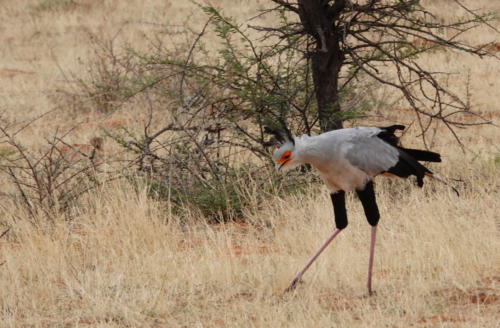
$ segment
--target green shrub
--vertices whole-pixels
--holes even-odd
[[[319,132],[317,108],[309,58],[299,51],[304,46],[301,40],[292,35],[286,36],[286,42],[281,42],[275,36],[276,44],[268,46],[252,40],[248,32],[230,18],[225,17],[212,7],[201,7],[207,15],[207,23],[202,31],[192,37],[193,43],[183,45],[172,52],[158,43],[145,54],[130,48],[123,54],[118,54],[112,43],[100,42],[88,81],[79,81],[77,85],[83,97],[89,99],[96,108],[119,110],[133,106],[144,108],[145,125],[138,131],[107,132],[110,137],[123,146],[132,157],[131,166],[146,179],[154,196],[171,201],[177,211],[187,205],[198,209],[206,216],[215,221],[240,219],[246,210],[258,207],[259,202],[270,194],[301,189],[296,186],[279,185],[270,156],[273,149],[269,147],[270,136],[264,133],[265,126],[279,126],[285,123],[297,134]],[[346,106],[340,115],[346,120],[354,120],[368,109],[370,97],[353,96],[359,82],[352,81],[341,90],[341,96],[355,100],[345,102]],[[212,48],[206,45],[205,36],[214,32],[220,42],[211,42]],[[280,25],[289,25],[285,13],[279,12]]]

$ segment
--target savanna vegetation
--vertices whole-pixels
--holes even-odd
[[[171,1],[5,1],[1,8],[0,120],[0,255],[1,323],[7,327],[97,326],[101,327],[242,326],[275,327],[431,326],[496,327],[500,319],[500,217],[498,213],[500,152],[499,109],[496,80],[500,70],[500,23],[496,18],[500,5],[493,1],[425,1],[387,2],[390,6],[369,7],[377,2],[339,1],[323,13],[336,22],[333,32],[323,25],[310,24],[312,9],[284,1],[217,1],[213,6]],[[382,216],[375,258],[374,297],[362,298],[370,231],[359,202],[350,193],[347,203],[351,225],[305,275],[305,283],[289,294],[282,291],[294,274],[334,227],[333,212],[325,189],[313,170],[305,167],[283,176],[276,173],[269,157],[274,147],[264,128],[286,123],[294,133],[316,133],[340,126],[404,124],[408,127],[401,139],[405,146],[426,147],[442,154],[444,161],[431,167],[460,190],[460,198],[448,187],[430,181],[420,190],[409,180],[376,179],[377,197]]]

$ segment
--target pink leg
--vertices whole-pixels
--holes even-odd
[[[312,257],[307,263],[303,269],[296,275],[285,290],[285,292],[289,291],[294,289],[302,276],[308,269],[317,258],[326,248],[332,241],[336,236],[336,235],[342,231],[342,229],[336,229],[333,233],[320,248]]]
[[[371,231],[370,253],[369,264],[367,282],[368,295],[372,295],[372,286],[371,282],[374,254],[375,243],[376,237],[376,230],[377,226],[372,226]]]

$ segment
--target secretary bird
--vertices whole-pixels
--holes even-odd
[[[318,170],[328,189],[333,205],[336,228],[332,234],[288,285],[286,291],[294,289],[304,273],[331,242],[348,225],[345,202],[345,192],[355,190],[362,204],[367,219],[371,227],[371,239],[367,283],[368,295],[372,295],[372,285],[371,281],[377,225],[380,217],[375,197],[373,178],[378,175],[391,175],[405,178],[411,175],[415,175],[417,179],[417,185],[422,188],[424,175],[430,177],[448,185],[444,180],[419,163],[419,161],[441,162],[440,154],[430,151],[404,148],[398,145],[399,138],[395,136],[395,130],[405,130],[404,125],[393,125],[386,127],[369,127],[347,128],[331,131],[315,136],[304,135],[300,138],[291,135],[290,131],[285,127],[283,131],[268,128],[267,132],[274,134],[275,138],[282,146],[273,153],[273,159],[277,170],[284,170],[291,169],[303,163],[309,163]],[[454,191],[458,194],[457,190],[452,187]]]

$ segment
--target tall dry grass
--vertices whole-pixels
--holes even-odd
[[[457,166],[449,162],[444,170],[468,180],[459,197],[446,187],[429,182],[421,189],[411,186],[409,182],[389,183],[382,178],[377,181],[377,194],[382,216],[377,243],[374,271],[375,297],[364,298],[369,242],[369,228],[359,203],[351,194],[348,199],[349,225],[305,276],[305,282],[293,293],[284,294],[283,290],[296,272],[333,229],[332,209],[325,190],[311,189],[311,194],[280,199],[270,199],[258,213],[248,215],[248,224],[208,225],[191,213],[187,213],[181,218],[169,215],[162,204],[148,198],[145,189],[134,190],[127,184],[115,184],[90,195],[85,206],[80,206],[72,222],[61,220],[54,225],[9,221],[10,213],[4,213],[3,221],[13,228],[0,243],[2,260],[0,285],[2,325],[11,327],[98,326],[114,327],[129,326],[183,327],[206,326],[308,327],[317,326],[339,327],[432,326],[495,327],[499,319],[500,218],[498,214],[498,164],[482,159],[472,165],[460,164],[460,156],[448,156]]]
[[[71,222],[60,218],[53,222],[23,220],[18,208],[0,198],[4,211],[0,213],[0,223],[12,229],[0,239],[0,327],[58,327],[62,326],[105,327],[214,327],[254,326],[261,327],[471,327],[498,327],[500,299],[500,237],[499,192],[500,133],[497,127],[476,127],[460,133],[467,152],[462,154],[453,138],[440,126],[433,144],[434,148],[443,154],[444,163],[431,167],[444,176],[459,179],[460,198],[444,185],[428,181],[421,190],[408,181],[376,179],[378,202],[382,215],[375,254],[374,281],[377,296],[364,298],[370,231],[359,202],[350,194],[348,201],[349,225],[305,276],[305,281],[294,293],[282,294],[283,288],[334,228],[332,208],[325,188],[312,186],[308,195],[268,199],[257,213],[246,213],[247,224],[208,225],[192,211],[172,216],[168,204],[149,199],[144,187],[135,188],[122,181],[95,191],[74,208]],[[103,38],[116,36],[117,45],[129,42],[139,47],[146,47],[149,36],[162,32],[165,26],[154,22],[204,24],[184,1],[20,1],[3,2],[0,11],[0,39],[5,46],[0,49],[0,103],[3,117],[23,122],[54,108],[55,90],[66,83],[64,73],[70,71],[86,75],[85,61],[93,56],[88,40],[89,32]],[[482,60],[454,53],[437,53],[421,59],[436,70],[450,70],[456,73],[447,81],[459,94],[466,92],[468,74],[472,105],[497,123],[500,111],[496,80],[500,72],[498,60]],[[104,116],[94,113],[75,113],[62,108],[39,120],[20,136],[26,144],[36,147],[46,135],[77,120],[90,121],[75,131],[70,142],[81,143],[96,135],[102,125],[113,122],[134,127],[144,116],[138,109]],[[221,1],[230,15],[243,18],[265,5],[266,1]],[[416,119],[403,110],[382,118],[375,114],[359,124],[374,124],[389,119],[393,122],[411,123]],[[464,36],[479,44],[498,41],[498,35],[482,28],[478,34]],[[496,1],[467,1],[472,6],[500,10]],[[406,145],[421,145],[413,129],[403,138]],[[449,11],[447,0],[430,3],[442,11]]]

